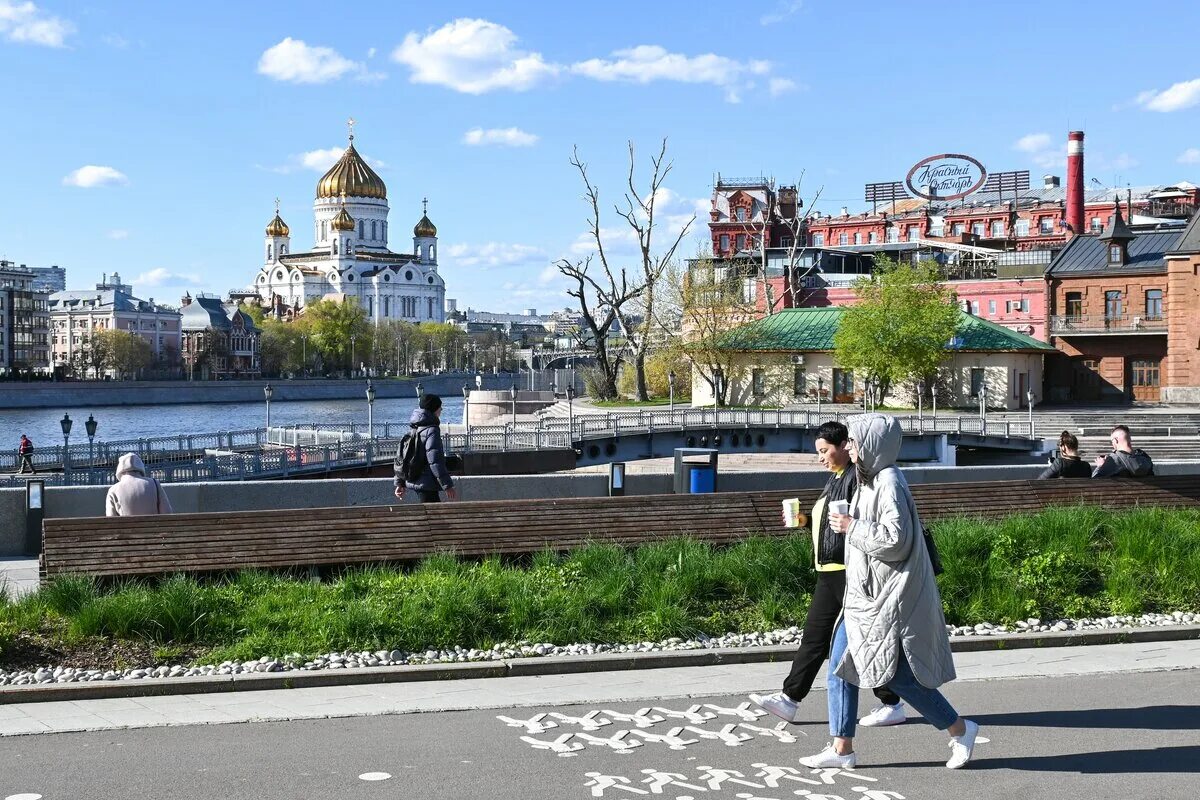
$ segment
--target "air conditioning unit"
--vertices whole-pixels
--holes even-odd
[[[792,355],[792,364],[799,366],[803,366],[805,363],[805,355]]]

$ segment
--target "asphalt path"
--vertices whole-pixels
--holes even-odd
[[[917,720],[890,729],[862,730],[856,742],[860,760],[855,772],[813,772],[799,767],[797,757],[819,751],[828,740],[822,692],[809,698],[804,722],[787,727],[772,717],[755,717],[742,696],[652,702],[448,712],[333,719],[50,734],[0,738],[0,800],[74,800],[255,798],[346,798],[572,800],[596,797],[713,800],[912,800],[919,798],[1192,799],[1200,796],[1200,669],[1163,672],[959,682],[946,693],[959,710],[981,724],[982,741],[969,768],[954,772],[942,766],[949,755],[946,736]]]

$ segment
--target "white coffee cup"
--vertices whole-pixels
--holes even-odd
[[[837,500],[829,502],[829,509],[830,513],[844,515],[848,515],[850,509],[849,502],[845,500]]]

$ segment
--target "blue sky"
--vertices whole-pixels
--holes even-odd
[[[82,288],[117,270],[141,295],[174,302],[184,290],[224,291],[248,285],[261,261],[262,232],[278,195],[296,249],[311,245],[311,204],[316,181],[331,157],[320,152],[344,146],[347,117],[358,119],[356,143],[389,185],[393,250],[408,250],[423,196],[439,229],[441,270],[461,308],[550,310],[568,303],[550,266],[556,257],[580,257],[587,213],[569,156],[577,144],[605,198],[615,199],[623,184],[627,139],[646,157],[666,135],[675,167],[665,202],[674,225],[706,206],[714,178],[768,174],[785,183],[804,175],[803,194],[823,188],[823,209],[860,208],[864,181],[897,180],[921,157],[945,151],[971,153],[991,168],[1060,173],[1067,129],[1087,131],[1087,174],[1108,185],[1200,181],[1200,69],[1189,59],[1200,24],[1200,5],[1187,3],[836,3],[825,0],[745,2],[735,6],[690,2],[523,3],[152,3],[0,0],[0,103],[5,191],[0,192],[0,256],[26,264],[66,266],[70,288]],[[628,242],[614,236],[614,253],[629,259]]]

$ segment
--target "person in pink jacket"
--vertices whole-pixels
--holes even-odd
[[[111,517],[116,516],[140,516],[172,513],[173,509],[163,487],[156,479],[147,476],[145,467],[139,456],[134,453],[126,453],[120,457],[116,473],[117,481],[108,491],[106,501],[106,515]]]

